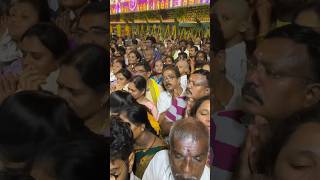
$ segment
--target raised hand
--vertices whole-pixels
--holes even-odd
[[[47,76],[39,74],[36,70],[32,69],[26,69],[21,75],[19,79],[18,89],[19,91],[24,90],[39,90],[41,85],[46,83]]]

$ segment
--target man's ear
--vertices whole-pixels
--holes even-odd
[[[205,91],[206,95],[210,95],[210,88],[208,86]]]
[[[320,101],[320,83],[315,83],[308,85],[306,89],[305,94],[304,107],[307,108],[308,108],[316,104]]]
[[[131,173],[132,172],[135,156],[134,152],[133,151],[129,156],[128,161],[128,172]]]

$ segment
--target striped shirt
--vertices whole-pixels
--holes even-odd
[[[246,129],[245,125],[240,121],[244,114],[240,111],[221,111],[213,114],[213,126],[212,124],[213,132],[211,138],[213,142],[211,143],[214,155],[213,164],[214,167],[212,171],[212,175],[213,179],[226,180],[231,179],[233,173],[240,156],[240,148],[245,140],[246,133]]]

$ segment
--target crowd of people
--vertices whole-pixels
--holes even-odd
[[[0,180],[20,180],[24,179],[45,180],[71,180],[108,179],[108,146],[106,137],[110,136],[110,130],[106,110],[107,104],[108,72],[107,51],[106,47],[108,30],[106,18],[107,12],[107,5],[106,1],[84,0],[67,1],[39,0],[1,0],[0,5],[0,122]]]
[[[210,88],[209,84],[210,70],[210,40],[202,37],[193,37],[188,39],[154,36],[147,34],[119,37],[111,33],[110,50],[110,97],[108,102],[110,106],[111,125],[110,166],[110,178],[123,180],[130,179],[156,180],[169,179],[197,179],[206,180],[210,179],[210,163],[209,155],[211,158],[209,131],[210,133]]]

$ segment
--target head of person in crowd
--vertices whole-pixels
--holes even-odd
[[[194,42],[192,40],[188,40],[186,46],[187,51],[188,50],[193,46],[194,46]]]
[[[59,0],[59,2],[62,8],[71,10],[75,10],[82,7],[88,3],[90,1],[88,0]]]
[[[202,50],[203,51],[207,54],[209,54],[210,50],[210,41],[208,41],[204,44],[203,44],[201,48]]]
[[[154,50],[151,48],[147,48],[149,49],[144,50],[144,57],[145,61],[146,61],[150,64],[152,64],[154,61],[155,56],[154,55]]]
[[[193,118],[189,118],[183,120],[177,121],[173,127],[170,132],[169,139],[170,150],[169,151],[169,159],[171,168],[174,178],[178,180],[187,179],[200,179],[202,175],[207,161],[209,148],[209,133],[206,126],[202,122],[198,121]]]
[[[189,57],[193,58],[194,56],[195,58],[196,54],[198,51],[199,50],[197,46],[191,46],[189,49]]]
[[[197,45],[201,45],[202,40],[201,39],[200,37],[196,37],[194,41],[194,44]]]
[[[72,109],[70,108],[65,100],[51,93],[44,91],[20,91],[4,100],[0,108],[0,130],[0,160],[5,172],[4,173],[12,171],[24,173],[37,153],[39,153],[44,147],[48,147],[57,143],[64,139],[87,137],[90,136],[89,130],[85,127],[80,119]]]
[[[139,75],[134,77],[130,80],[130,81],[128,85],[128,91],[137,101],[140,98],[144,97],[146,93],[147,83],[147,81],[143,76]]]
[[[268,178],[276,180],[286,180],[315,179],[319,179],[320,177],[318,171],[320,164],[319,165],[320,155],[318,150],[320,147],[320,140],[319,142],[320,134],[320,120],[319,107],[312,110],[295,114],[284,120],[273,130],[271,138],[264,145],[260,154],[261,154],[260,160],[258,164],[258,168],[260,166],[261,170]]]
[[[179,49],[182,53],[183,52],[185,51],[187,47],[187,43],[186,40],[180,40],[179,43]]]
[[[128,70],[131,70],[129,71],[134,72],[134,68],[137,63],[142,60],[142,58],[140,54],[137,50],[135,50],[131,51],[128,55]]]
[[[111,115],[119,115],[120,111],[121,113],[122,108],[128,105],[130,105],[134,103],[136,103],[136,101],[132,95],[128,92],[123,90],[119,91],[116,91],[112,92],[109,98],[110,111]]]
[[[195,71],[190,75],[186,92],[186,96],[195,100],[196,100],[202,97],[210,94],[209,80],[210,72],[202,69],[200,69]]]
[[[133,104],[129,105],[122,108],[121,110],[120,117],[122,122],[125,122],[130,124],[130,128],[132,131],[134,140],[135,140],[141,137],[142,134],[146,131],[156,135],[156,133],[152,126],[151,125],[149,119],[148,121],[148,117],[147,113],[148,111],[146,106],[136,103]]]
[[[243,39],[243,35],[247,30],[249,22],[250,10],[249,3],[245,0],[220,0],[215,3],[214,9],[214,13],[218,16],[217,17],[221,24],[221,28],[223,32],[224,39],[226,40],[226,45],[227,47],[231,47],[236,44],[240,43]]]
[[[107,5],[106,3],[100,2],[96,1],[98,2],[94,2],[87,4],[80,14],[80,17],[77,22],[76,27],[76,41],[80,44],[90,43],[99,45],[103,47],[106,47],[108,40],[107,35],[108,31],[107,26],[107,12],[106,14]],[[89,0],[80,0],[72,1],[68,0],[64,0],[62,1],[69,2],[81,2],[79,1],[85,2]]]
[[[126,47],[126,56],[128,56],[130,52],[134,51],[132,50],[137,50],[136,47],[135,49],[133,45],[129,45],[127,46]]]
[[[105,48],[92,44],[87,44],[78,47],[70,52],[61,62],[59,75],[57,80],[58,86],[58,94],[65,99],[78,115],[84,120],[86,125],[95,132],[95,127],[89,127],[92,126],[102,126],[96,129],[103,128],[105,121],[106,114],[104,105],[105,97],[108,81],[108,69],[107,54]]]
[[[163,68],[163,64],[162,60],[157,60],[155,63],[155,65],[153,71],[154,75],[157,75],[162,74]]]
[[[132,73],[128,70],[124,68],[122,69],[121,69],[114,75],[116,75],[117,83],[117,84],[123,88],[127,83],[128,85],[128,83],[132,76]]]
[[[128,123],[121,122],[120,118],[113,115],[112,120],[111,132],[112,136],[112,142],[110,146],[110,176],[113,176],[114,179],[121,180],[125,180],[129,179],[130,175],[130,173],[132,173],[134,161],[134,146],[133,148],[134,143],[133,134]]]
[[[118,72],[122,69],[125,69],[126,67],[125,61],[119,59],[115,59],[112,63],[112,69],[113,73],[117,73]]]
[[[176,61],[181,60],[187,60],[188,56],[185,52],[180,52],[178,55],[178,57]]]
[[[307,5],[298,12],[294,19],[294,23],[298,24],[298,25],[310,27],[314,29],[316,31],[320,33],[320,3],[318,2],[316,3],[311,3]]]
[[[163,74],[162,72],[163,78],[163,85],[165,90],[171,92],[175,90],[175,89],[179,89],[181,87],[180,84],[180,77],[181,75],[178,68],[172,65],[167,65],[163,70]]]
[[[181,76],[185,75],[189,75],[190,73],[190,66],[187,60],[180,60],[176,63],[176,67],[178,68],[181,75]]]
[[[198,51],[196,54],[196,64],[197,62],[200,63],[207,62],[207,53],[206,53],[203,51]]]
[[[152,71],[151,73],[151,68],[148,62],[144,61],[140,61],[142,62],[137,63],[134,68],[135,75],[139,75],[144,77],[147,81],[151,75]]]
[[[13,2],[12,6],[9,11],[9,18],[8,27],[9,33],[11,36],[15,41],[19,41],[24,33],[25,32],[32,26],[40,22],[49,22],[50,20],[50,13],[48,3],[47,1],[39,0],[17,0]]]
[[[20,47],[23,53],[23,69],[29,69],[35,70],[39,73],[46,76],[57,69],[60,61],[67,51],[69,49],[68,44],[68,39],[66,34],[59,28],[55,25],[50,23],[40,23],[34,25],[25,32],[22,37]]]
[[[148,36],[146,39],[145,44],[147,49],[153,49],[154,47],[154,43],[155,45],[156,41],[155,37],[151,36]]]
[[[114,54],[115,57],[120,57],[124,58],[126,51],[126,49],[122,46],[117,46],[117,48]]]
[[[163,57],[169,56],[172,56],[172,49],[167,47],[166,49],[165,47],[163,54],[162,53]]]
[[[135,50],[138,48],[138,40],[136,39],[132,39],[132,43],[131,47],[134,51]]]
[[[204,96],[199,99],[195,101],[190,112],[190,116],[194,117],[195,118],[204,124],[207,128],[210,133],[210,96]]]
[[[173,57],[171,56],[166,56],[163,61],[164,65],[174,65],[175,62]]]
[[[245,110],[250,113],[264,117],[272,122],[279,119],[283,119],[294,113],[310,108],[319,102],[320,97],[319,70],[320,64],[318,60],[320,56],[320,34],[314,31],[310,28],[291,24],[276,29],[272,31],[266,36],[264,41],[259,44],[252,57],[248,62],[248,70],[246,82],[242,90],[243,104]],[[284,47],[280,49],[277,47]]]
[[[78,140],[72,140],[65,142],[60,143],[53,147],[48,149],[43,152],[39,154],[33,163],[30,174],[34,179],[39,180],[43,179],[50,180],[58,180],[62,179],[75,180],[102,179],[108,179],[108,173],[106,170],[108,166],[107,163],[108,150],[107,141],[104,139],[80,139]]]

